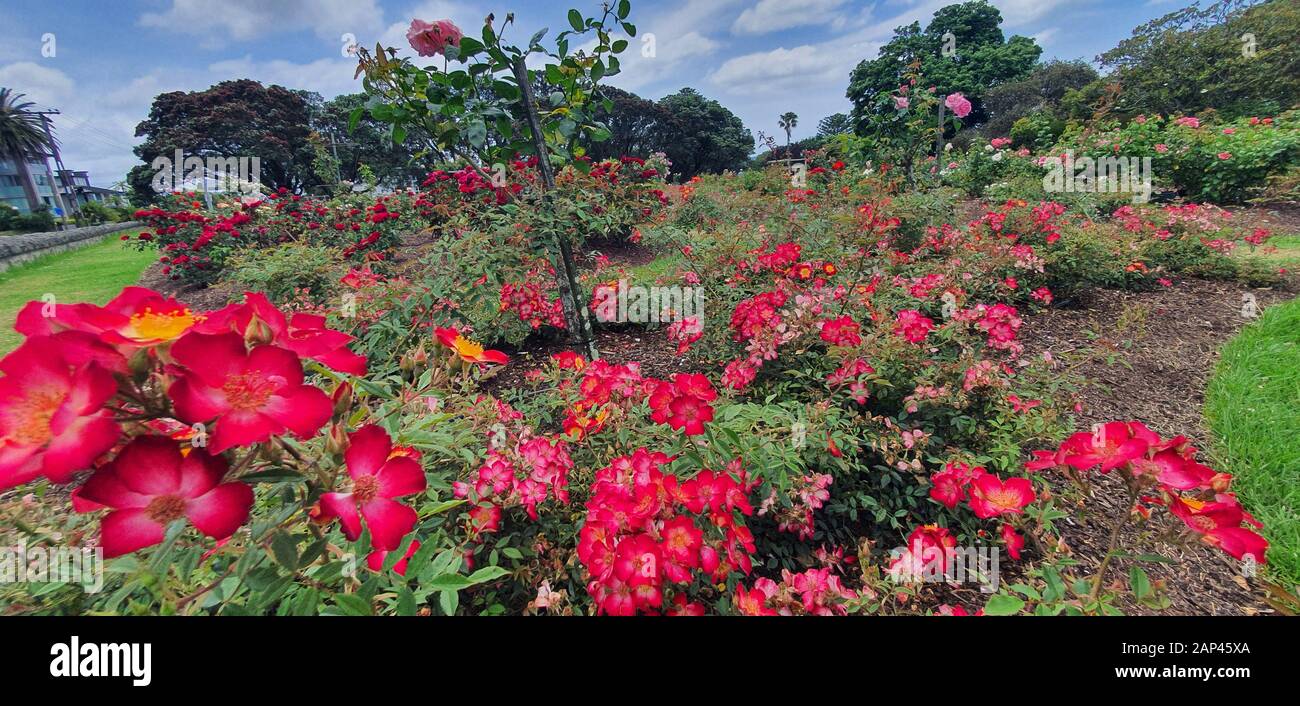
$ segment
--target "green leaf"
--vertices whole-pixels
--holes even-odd
[[[272,552],[278,564],[293,572],[298,568],[298,556],[296,543],[289,534],[283,531],[278,531],[272,536],[271,545]]]
[[[506,575],[510,572],[501,566],[487,566],[476,571],[468,577],[471,585],[474,585],[490,581]]]
[[[585,28],[582,14],[576,9],[570,9],[568,13],[568,21],[575,31],[582,32]]]
[[[459,602],[458,592],[453,591],[444,591],[439,594],[439,604],[446,615],[451,616],[455,615]]]
[[[1014,596],[999,593],[992,596],[986,604],[984,608],[984,614],[990,616],[1006,616],[1018,614],[1025,605],[1024,601]]]
[[[476,120],[470,124],[467,133],[467,138],[474,147],[481,147],[486,143],[487,135],[487,128],[484,120]]]
[[[621,53],[626,50],[629,44],[627,40],[620,39],[613,42],[612,47],[612,51],[615,53]]]
[[[437,591],[449,591],[454,592],[473,585],[469,578],[463,575],[456,573],[445,573],[436,577],[429,581],[422,583],[420,587],[425,589]]]
[[[348,124],[348,129],[349,133],[354,132],[365,111],[364,106],[359,106],[350,112]]]
[[[335,594],[335,601],[338,606],[346,615],[363,616],[368,616],[372,614],[371,604],[360,596],[356,594]]]
[[[631,5],[630,0],[619,0],[616,12],[618,20],[624,20],[629,16],[631,9]]]
[[[532,47],[538,45],[548,32],[548,28],[543,28],[532,36],[528,44],[528,47]]]
[[[398,588],[398,595],[397,614],[403,616],[414,616],[416,613],[416,602],[414,594],[405,585]]]
[[[1135,596],[1140,602],[1152,594],[1152,588],[1147,574],[1140,567],[1134,566],[1130,570],[1130,585]]]

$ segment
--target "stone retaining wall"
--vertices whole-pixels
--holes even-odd
[[[42,255],[49,254],[93,244],[107,235],[140,226],[140,222],[130,222],[106,224],[61,231],[0,236],[0,272],[14,265],[31,260]]]

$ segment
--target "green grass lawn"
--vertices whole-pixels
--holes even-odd
[[[1300,298],[1269,309],[1223,348],[1219,364],[1207,390],[1206,416],[1215,439],[1214,454],[1218,469],[1236,475],[1234,486],[1246,506],[1265,526],[1264,534],[1271,543],[1268,560],[1274,573],[1288,582],[1300,583]]]
[[[108,236],[101,242],[80,248],[44,256],[0,272],[0,352],[9,352],[21,342],[21,336],[11,329],[17,313],[27,301],[40,300],[47,293],[53,294],[59,303],[89,302],[103,304],[117,294],[124,286],[135,283],[143,270],[158,257],[155,251],[141,251],[119,240],[124,233],[134,234],[139,231],[125,231]]]

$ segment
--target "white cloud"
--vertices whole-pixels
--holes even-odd
[[[57,107],[76,94],[74,81],[60,70],[30,62],[17,62],[0,67],[0,86],[11,88],[14,92],[25,94],[27,99],[38,104],[43,108]]]
[[[630,44],[628,49],[619,57],[621,72],[610,79],[610,83],[625,90],[633,91],[658,82],[675,80],[691,63],[712,55],[721,47],[721,43],[692,31],[681,35],[661,35],[657,33],[639,33],[637,38],[627,38]],[[652,57],[643,56],[642,49],[649,46],[644,40],[653,35],[655,51]]]
[[[1058,33],[1060,29],[1059,27],[1050,27],[1042,30],[1032,36],[1032,38],[1039,47],[1046,47]]]
[[[1071,4],[1076,0],[991,0],[991,3],[1001,11],[1004,28],[1018,28],[1035,22]]]
[[[843,13],[843,7],[848,0],[759,0],[755,5],[744,10],[736,19],[732,26],[732,31],[737,34],[760,35],[784,29],[803,26],[828,24],[838,22],[843,23],[848,19]]]
[[[863,59],[874,56],[883,43],[868,33],[853,32],[821,43],[801,45],[791,48],[780,47],[771,50],[746,54],[729,59],[708,75],[708,81],[726,92],[738,94],[766,94],[788,92],[798,96],[829,92],[841,95],[854,66]]]
[[[213,82],[243,78],[253,79],[266,85],[277,84],[287,88],[317,92],[327,99],[343,93],[361,92],[362,88],[360,80],[354,78],[357,62],[350,59],[323,59],[301,64],[284,60],[256,61],[249,57],[227,60],[214,63],[207,67]]]
[[[309,29],[322,37],[337,39],[345,32],[357,34],[372,32],[382,26],[382,12],[374,0],[225,0],[216,7],[206,0],[172,0],[171,7],[163,12],[149,12],[141,16],[139,21],[142,26],[195,35],[223,34],[234,40],[249,40],[275,32]],[[215,46],[223,37],[209,36],[207,46]]]

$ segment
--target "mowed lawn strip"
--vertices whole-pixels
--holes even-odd
[[[40,299],[47,294],[53,294],[58,303],[89,302],[102,305],[118,294],[123,287],[135,283],[146,267],[157,259],[157,253],[151,250],[139,251],[132,245],[119,240],[123,234],[135,234],[140,231],[124,231],[107,236],[102,242],[71,250],[47,255],[0,272],[0,352],[7,353],[21,343],[22,337],[12,330],[16,315],[27,302]]]
[[[1215,440],[1214,455],[1218,470],[1235,474],[1234,487],[1247,509],[1265,525],[1263,533],[1271,545],[1267,558],[1275,574],[1289,582],[1300,582],[1300,298],[1267,309],[1261,317],[1223,347],[1219,364],[1207,390],[1206,416]]]

